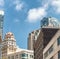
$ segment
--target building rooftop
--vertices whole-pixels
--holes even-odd
[[[14,34],[12,32],[8,32],[7,34],[6,32],[5,39],[6,40],[8,40],[10,37],[10,40],[15,40]]]
[[[46,26],[51,27],[57,27],[55,28],[60,27],[60,23],[59,23],[58,19],[57,19],[53,17],[47,17],[49,18],[44,17],[41,21],[41,27],[48,27]]]
[[[41,28],[40,34],[39,35],[35,44],[36,47],[38,47],[38,43],[43,40],[43,43],[44,47],[48,44],[51,39],[52,39],[59,29],[60,28]]]

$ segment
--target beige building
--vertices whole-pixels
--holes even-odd
[[[57,38],[59,38],[60,35],[60,29],[59,28],[60,28],[60,24],[59,24],[59,21],[56,18],[53,18],[53,17],[48,17],[48,18],[45,17],[41,20],[41,29],[40,29],[40,33],[34,45],[34,59],[53,59],[53,57],[54,57],[54,59],[58,59],[57,56],[54,55],[57,55],[57,54],[60,48],[57,47],[58,45],[57,45]],[[54,53],[53,52],[51,53],[51,51],[54,51]],[[53,50],[53,46],[55,50]],[[54,41],[52,39],[54,39]],[[49,54],[50,52],[51,54]],[[59,33],[57,34],[57,33]],[[52,40],[52,41],[51,40]],[[51,42],[50,41],[51,41]],[[59,41],[58,42],[59,42]],[[50,42],[50,43],[49,42]],[[57,50],[58,50],[58,51]],[[57,51],[57,52],[56,51]],[[54,57],[55,56],[55,57]]]
[[[7,32],[3,41],[2,42],[2,46],[3,44],[2,49],[2,59],[34,59],[33,52],[33,51],[24,49],[20,49],[16,44],[16,41],[14,36],[13,33],[9,32],[8,33]]]
[[[43,59],[60,59],[60,28],[54,36],[53,36],[51,40],[44,49],[43,52]]]
[[[39,28],[38,30],[35,30],[30,33],[29,32],[28,41],[28,50],[33,50],[33,46],[35,42],[36,41],[38,36],[40,32]]]

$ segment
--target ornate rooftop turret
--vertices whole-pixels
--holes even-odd
[[[7,34],[6,32],[5,39],[6,40],[14,40],[15,42],[15,40],[14,36],[12,32],[8,32]]]
[[[51,17],[47,18],[44,17],[41,21],[41,27],[53,27],[57,28],[60,27],[59,21],[55,18]]]

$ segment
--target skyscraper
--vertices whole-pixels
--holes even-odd
[[[4,11],[0,10],[0,59],[2,59],[2,49],[1,51],[2,47],[2,43],[1,45],[2,42],[2,38],[3,30],[3,21],[4,15]]]
[[[3,25],[4,15],[4,11],[0,10],[0,35],[2,39],[3,29]]]

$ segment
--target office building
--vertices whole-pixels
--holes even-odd
[[[60,59],[60,27],[59,29],[56,34],[55,34],[47,45],[43,50],[43,59]]]
[[[60,25],[58,21],[57,20],[57,19],[50,17],[48,18],[43,18],[41,21],[41,26],[40,33],[37,39],[35,44],[34,45],[34,59],[43,59],[43,50],[51,40],[54,36],[55,34],[56,36],[56,34],[59,30]]]

